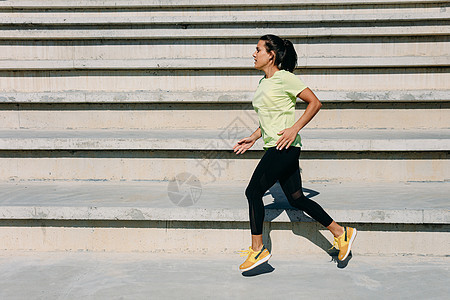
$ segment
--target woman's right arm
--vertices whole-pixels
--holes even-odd
[[[244,138],[237,142],[237,144],[233,146],[234,152],[237,154],[242,154],[252,147],[253,145],[256,141],[258,139],[262,136],[261,130],[258,126],[258,128],[251,136]]]
[[[259,126],[256,131],[250,136],[256,139],[255,140],[255,141],[261,137],[262,136],[261,129]]]

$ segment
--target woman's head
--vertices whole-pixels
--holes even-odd
[[[284,39],[274,35],[265,35],[260,38],[257,47],[257,49],[253,55],[255,59],[255,66],[258,70],[267,63],[269,64],[274,63],[272,64],[282,70],[286,70],[292,73],[297,64],[297,55],[292,43],[288,40]]]

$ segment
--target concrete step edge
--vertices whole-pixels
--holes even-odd
[[[252,132],[249,128],[234,128],[232,137],[229,130],[149,130],[120,131],[114,130],[90,131],[86,130],[82,131],[71,130],[59,131],[18,130],[0,131],[0,150],[176,150],[231,151],[234,144],[248,132]],[[309,151],[450,151],[450,130],[357,130],[335,129],[305,129],[300,134],[304,140],[302,150]],[[260,138],[251,150],[262,149],[263,143]]]
[[[143,221],[147,220],[162,221],[193,221],[248,222],[248,208],[245,193],[247,182],[233,181],[214,183],[201,182],[192,174],[181,174],[169,181],[110,182],[76,181],[41,181],[0,182],[0,219],[9,220],[16,219],[33,220],[118,220]],[[364,182],[338,183],[323,182],[319,183],[303,182],[303,193],[318,203],[337,221],[345,222],[416,224],[450,224],[450,210],[448,199],[449,182],[380,182],[368,183]],[[305,222],[312,221],[308,215],[290,206],[278,182],[268,192],[263,198],[266,214],[265,220],[276,222]],[[383,190],[383,197],[380,197],[380,190]],[[419,191],[429,191],[424,194]]]
[[[416,4],[439,3],[447,3],[447,1],[431,0],[368,0],[364,1],[358,0],[281,0],[276,2],[269,0],[248,0],[244,1],[234,0],[220,0],[216,1],[206,0],[198,0],[194,2],[187,0],[175,0],[166,2],[155,0],[146,1],[140,0],[81,0],[77,1],[57,0],[42,2],[38,2],[31,0],[9,0],[0,2],[0,8],[26,8],[33,9],[56,8],[140,8],[148,7],[149,8],[160,8],[164,7],[173,8],[198,7],[244,7],[261,5],[262,6],[281,6],[304,5],[312,5],[316,6],[325,5],[347,5],[370,4],[376,4],[380,5],[387,4]]]
[[[257,39],[261,36],[267,33],[267,29],[231,29],[225,28],[194,29],[190,28],[184,29],[94,29],[35,29],[29,30],[21,28],[19,29],[0,29],[0,40],[68,40],[107,39],[121,40],[126,39],[217,39],[225,39],[246,38]],[[324,37],[391,36],[441,36],[450,34],[450,25],[442,25],[386,26],[375,27],[366,25],[366,27],[331,27],[303,28],[299,27],[293,28],[272,28],[270,33],[287,38]]]
[[[254,69],[253,63],[253,59],[249,58],[181,58],[179,59],[162,59],[110,60],[86,60],[82,59],[78,60],[0,60],[0,70],[59,70],[120,69],[124,70],[137,69],[178,69],[182,70],[187,69],[191,70],[202,69]],[[432,57],[414,56],[384,57],[299,57],[297,68],[338,68],[405,67],[439,67],[450,66],[450,57],[445,55]]]
[[[446,20],[450,20],[450,12],[444,11],[437,7],[423,12],[424,8],[418,8],[416,12],[400,13],[386,13],[381,9],[369,14],[345,9],[340,13],[328,13],[325,11],[319,15],[300,10],[293,12],[288,11],[283,15],[264,15],[263,11],[258,13],[257,17],[248,15],[240,15],[237,13],[231,16],[224,15],[220,16],[196,16],[195,14],[190,16],[159,16],[151,15],[151,13],[137,12],[132,16],[127,16],[126,13],[114,13],[115,15],[108,15],[108,13],[98,13],[95,17],[90,14],[77,13],[61,16],[54,12],[50,14],[39,12],[34,15],[31,13],[0,13],[0,25],[90,25],[100,25],[105,26],[122,24],[171,25],[188,24],[205,25],[210,24],[231,25],[235,24],[282,23],[303,23],[338,22],[372,22],[385,21],[390,22],[403,21]]]
[[[220,103],[251,103],[255,91],[189,91],[185,92],[173,91],[127,91],[123,92],[69,91],[61,91],[59,92],[0,92],[0,103],[71,103],[203,103],[207,104]],[[438,102],[446,102],[450,101],[450,90],[419,90],[361,91],[357,90],[353,91],[339,91],[313,90],[321,102],[406,102],[410,103],[427,101]]]
[[[91,221],[98,220],[133,221],[188,221],[197,222],[201,221],[224,222],[248,222],[248,209],[213,209],[182,207],[162,208],[136,207],[102,207],[98,206],[92,207],[50,206],[31,206],[0,206],[0,219],[7,220],[87,220]],[[339,210],[327,209],[337,222],[358,223],[416,224],[450,224],[450,209],[403,209],[399,210],[389,209],[375,209],[359,210],[345,209]],[[314,222],[314,220],[297,209],[266,209],[265,220],[273,222]]]

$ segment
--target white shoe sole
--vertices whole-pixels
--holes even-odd
[[[269,260],[272,255],[270,254],[268,255],[264,258],[256,262],[256,263],[249,267],[245,269],[241,269],[242,272],[248,271]]]
[[[351,239],[350,240],[349,245],[347,251],[345,255],[341,261],[344,261],[348,256],[351,250],[352,245],[356,237],[357,233],[357,232],[356,228],[352,229],[354,230],[354,234],[353,234]]]

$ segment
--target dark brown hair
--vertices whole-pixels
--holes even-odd
[[[275,35],[268,34],[261,37],[260,40],[265,41],[265,47],[267,52],[274,51],[275,53],[275,59],[274,63],[279,69],[286,70],[290,72],[293,72],[297,64],[297,54],[292,43],[288,39],[283,39]]]

